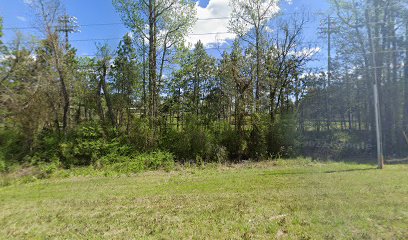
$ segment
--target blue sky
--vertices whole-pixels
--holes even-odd
[[[81,26],[81,32],[72,34],[69,39],[74,40],[71,44],[78,49],[78,55],[95,55],[95,42],[107,42],[115,49],[121,37],[129,30],[121,24],[120,16],[115,11],[110,0],[62,0],[66,8],[67,13],[77,17],[80,25],[107,23],[112,25],[86,26]],[[292,0],[292,4],[284,3],[281,4],[281,13],[286,14],[301,11],[307,11],[313,13],[311,21],[306,25],[304,37],[305,41],[319,41],[319,47],[322,48],[320,64],[324,64],[325,39],[318,39],[316,32],[319,25],[319,20],[314,13],[319,12],[327,13],[328,5],[326,0]],[[33,18],[28,5],[24,3],[31,0],[0,0],[0,14],[3,18],[3,28],[20,27],[29,27],[33,25]],[[197,8],[198,18],[224,17],[229,15],[228,0],[199,0]],[[205,21],[197,21],[197,25],[193,29],[193,33],[225,32],[228,20],[211,20]],[[199,39],[210,47],[215,45],[225,47],[230,43],[231,35],[219,35],[192,36],[188,39],[193,43]],[[3,42],[10,42],[15,36],[15,30],[5,29],[4,32]],[[22,29],[23,34],[37,34],[34,29]],[[111,39],[106,41],[97,41],[91,39]]]

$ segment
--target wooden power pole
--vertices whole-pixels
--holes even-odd
[[[328,132],[330,130],[331,120],[331,107],[329,102],[330,100],[330,95],[331,75],[332,66],[331,59],[331,42],[332,24],[331,22],[332,20],[329,14],[327,21],[327,27],[328,47],[328,60],[327,79],[326,98],[327,124],[327,128]]]
[[[77,23],[77,19],[76,17],[72,17],[65,14],[66,15],[61,16],[58,21],[59,21],[59,25],[57,29],[57,31],[61,32],[65,34],[65,46],[67,51],[68,51],[69,45],[69,33],[78,32],[78,29],[79,27]]]
[[[380,103],[378,87],[379,82],[378,80],[377,65],[376,46],[374,41],[374,37],[371,35],[372,57],[372,59],[373,67],[372,67],[374,75],[374,83],[373,87],[374,93],[374,104],[375,112],[376,134],[377,152],[378,164],[378,168],[383,170],[384,166],[383,143],[382,138],[381,114],[380,107]]]

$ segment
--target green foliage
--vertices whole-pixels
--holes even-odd
[[[144,170],[144,167],[143,162],[137,161],[128,161],[124,162],[121,162],[115,163],[111,165],[107,166],[107,169],[117,173],[125,174],[136,173],[140,172]]]
[[[22,162],[25,155],[30,153],[28,149],[26,139],[24,135],[13,129],[6,129],[0,128],[0,158],[2,158],[5,164],[15,162]]]
[[[104,141],[99,139],[95,141],[84,141],[78,140],[74,143],[65,143],[61,144],[61,151],[65,160],[65,164],[69,166],[70,165],[90,165],[99,158],[100,158],[107,149],[107,145]]]
[[[142,152],[147,151],[149,151],[155,149],[158,143],[158,141],[157,137],[154,132],[154,129],[151,128],[148,119],[144,118],[140,118],[138,119],[134,119],[134,121],[130,129],[130,132],[128,136],[126,136],[126,141],[131,145],[137,150]]]
[[[154,170],[161,169],[170,170],[174,168],[174,157],[172,153],[161,151],[156,151],[154,152],[140,155],[138,158],[141,159],[147,169]]]
[[[6,161],[5,161],[3,156],[1,152],[0,155],[0,173],[3,172],[5,172],[7,170]]]
[[[213,137],[211,133],[207,130],[201,127],[197,124],[193,122],[188,123],[185,130],[184,129],[183,137],[187,139],[188,143],[187,147],[189,156],[194,158],[200,157],[206,160],[210,160],[213,144]]]
[[[226,163],[229,159],[228,152],[226,148],[226,147],[217,145],[214,149],[213,158],[216,163]]]
[[[95,164],[97,168],[98,168],[118,173],[128,174],[129,173],[135,173],[143,171],[145,169],[145,165],[143,161],[139,158],[135,156],[123,156],[113,153],[111,153],[103,157]]]
[[[54,160],[50,163],[40,163],[38,166],[41,172],[40,178],[47,178],[55,172],[61,167],[61,164],[58,159],[52,159]]]
[[[69,140],[64,142],[59,145],[61,154],[63,158],[64,166],[81,165],[91,165],[102,156],[107,153],[109,146],[108,142],[103,139],[103,133],[102,128],[98,125],[93,123],[89,123],[79,127],[68,139]]]
[[[26,159],[30,159],[30,164],[34,164],[42,162],[46,162],[48,163],[54,161],[55,159],[59,159],[60,154],[59,151],[59,145],[61,141],[61,139],[59,135],[52,130],[50,129],[43,129],[38,135],[35,141],[34,146],[34,150],[32,155],[30,155],[31,157],[26,156]]]
[[[207,129],[205,129],[199,125],[197,120],[193,117],[191,117],[187,124],[184,127],[182,131],[178,131],[170,128],[166,130],[162,137],[162,144],[163,148],[168,150],[173,153],[180,160],[189,161],[193,161],[199,157],[207,161],[210,161],[212,156],[214,145],[214,137],[212,133]]]
[[[292,114],[282,114],[277,116],[274,122],[269,124],[266,138],[267,146],[267,150],[270,155],[274,157],[289,157],[294,155],[295,151],[296,143],[296,139],[298,138],[296,128],[296,117]]]
[[[57,171],[60,167],[92,166],[97,169],[101,169],[104,171],[120,173],[133,173],[145,170],[153,170],[162,169],[169,170],[174,167],[174,158],[172,153],[157,150],[150,153],[146,151],[149,147],[150,143],[145,141],[146,139],[135,138],[137,141],[132,144],[123,141],[124,139],[115,138],[111,139],[105,139],[102,129],[98,123],[90,122],[81,125],[62,139],[54,132],[50,130],[43,130],[37,137],[35,145],[35,153],[31,155],[26,155],[23,161],[33,167],[38,168],[38,173],[32,175],[38,178],[45,178]],[[2,151],[0,151],[0,171],[6,171],[7,164],[5,160],[7,156],[11,156],[14,151],[10,146],[19,146],[15,144],[17,137],[13,137],[12,132],[2,132],[3,136],[11,136],[7,141],[1,141]],[[151,130],[142,125],[138,130],[147,131]],[[144,153],[135,152],[137,148],[143,150]],[[144,143],[137,147],[137,142]]]
[[[75,158],[79,161],[74,165],[87,165],[91,164],[103,155],[108,149],[108,145],[104,140],[100,139],[99,139],[95,141],[77,141],[77,142],[73,147],[73,151]]]
[[[72,166],[83,166],[92,165],[99,161],[103,157],[110,154],[113,154],[117,156],[125,156],[129,155],[133,152],[133,148],[130,145],[122,143],[117,139],[105,139],[103,136],[103,131],[99,124],[93,123],[87,123],[78,128],[76,131],[63,142],[59,144],[59,149],[63,164],[67,167]]]
[[[252,128],[250,132],[249,143],[248,142],[249,155],[252,159],[259,160],[266,155],[267,145],[266,147],[265,134],[266,130],[265,129],[265,125],[261,120],[260,116],[257,114],[253,114],[252,119]]]
[[[232,127],[232,126],[228,125],[227,126],[223,128],[219,134],[220,144],[221,146],[225,147],[225,148],[229,155],[229,159],[233,160],[238,158],[245,148],[246,141],[240,137],[239,133]]]
[[[128,156],[123,156],[113,153],[107,155],[101,158],[96,164],[103,168],[104,167],[109,170],[120,173],[135,173],[140,172],[144,170],[156,170],[161,169],[170,170],[174,168],[174,158],[172,154],[168,152],[156,151],[151,153],[135,154]]]

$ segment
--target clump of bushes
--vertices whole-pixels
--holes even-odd
[[[6,164],[5,160],[4,160],[2,155],[0,153],[0,173],[5,172],[7,168],[6,169]]]
[[[207,162],[212,161],[213,157],[213,152],[215,145],[214,136],[210,130],[204,128],[198,124],[197,120],[192,117],[189,122],[185,125],[181,131],[179,131],[171,127],[165,130],[162,134],[161,141],[161,147],[171,152],[175,155],[177,159],[183,162],[189,162],[193,161],[198,162],[195,160],[200,159]]]
[[[138,119],[135,119],[133,123],[130,128],[129,134],[126,135],[122,138],[124,143],[125,142],[131,145],[138,151],[143,152],[152,151],[156,149],[158,144],[158,139],[150,125],[148,119],[142,118]]]
[[[224,147],[228,153],[228,158],[232,160],[233,159],[238,159],[242,153],[244,153],[246,146],[245,148],[246,143],[245,138],[241,138],[238,133],[232,126],[228,125],[223,128],[218,134],[219,144],[220,145]]]
[[[295,154],[297,143],[296,141],[299,137],[296,128],[297,121],[295,116],[292,114],[282,114],[276,116],[274,122],[269,123],[268,129],[265,131],[267,135],[266,136],[267,151],[270,156],[277,158],[284,157],[284,158],[293,157]]]
[[[135,154],[128,156],[119,155],[116,153],[111,153],[107,155],[102,157],[99,161],[95,163],[95,167],[100,168],[105,168],[121,173],[135,173],[140,172],[144,170],[154,170],[163,169],[168,171],[174,168],[175,163],[173,155],[172,153],[161,151],[156,151],[149,153]]]
[[[266,142],[265,138],[266,138],[265,134],[263,134],[267,131],[265,129],[265,125],[261,118],[258,114],[254,114],[252,117],[252,128],[250,131],[249,141],[248,145],[249,151],[249,155],[252,159],[259,160],[265,157],[267,149]]]
[[[2,165],[4,169],[2,170],[6,170],[7,166],[14,163],[22,163],[23,157],[29,153],[28,141],[23,134],[20,133],[11,129],[0,128],[0,161],[0,165]]]
[[[4,135],[10,138],[0,138],[0,172],[7,171],[12,164],[8,159],[18,159],[15,164],[27,164],[29,168],[33,166],[38,170],[35,178],[45,178],[53,174],[62,168],[71,169],[85,168],[90,171],[111,172],[125,174],[158,169],[170,170],[174,168],[175,162],[191,163],[201,166],[207,163],[221,163],[247,159],[258,160],[271,156],[281,157],[291,156],[296,134],[296,123],[291,116],[277,116],[275,121],[271,123],[267,115],[254,115],[246,117],[246,125],[239,129],[227,121],[216,121],[203,124],[203,120],[189,115],[181,128],[177,128],[173,125],[158,126],[158,129],[153,129],[146,118],[135,118],[133,123],[126,129],[104,129],[99,122],[89,121],[78,126],[64,134],[55,130],[46,128],[39,132],[31,143],[31,147],[24,151],[20,146],[28,146],[21,143],[28,139],[12,132],[0,131],[0,136]],[[24,153],[18,155],[18,151]]]
[[[109,143],[103,137],[103,130],[98,124],[89,123],[81,126],[71,133],[66,140],[59,144],[59,148],[62,159],[62,161],[66,167],[73,166],[82,166],[91,165],[101,157],[108,153]]]

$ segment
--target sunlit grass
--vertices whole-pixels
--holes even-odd
[[[408,232],[408,165],[387,166],[385,170],[379,171],[372,165],[347,164],[343,163],[316,163],[306,160],[296,160],[225,166],[213,166],[202,169],[194,168],[184,168],[171,172],[148,172],[134,176],[108,177],[84,177],[56,178],[25,184],[17,184],[0,188],[0,238],[5,239],[74,239],[79,238],[88,239],[111,238],[132,239],[268,239],[280,238],[299,239],[340,239],[344,238],[367,239],[407,239]]]

